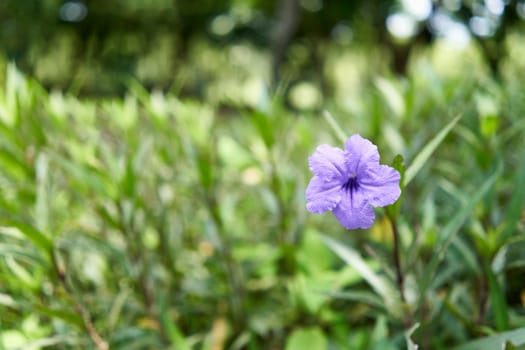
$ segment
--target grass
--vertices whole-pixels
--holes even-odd
[[[509,341],[521,346],[525,327],[524,292],[524,216],[525,160],[524,133],[525,93],[519,80],[521,68],[497,81],[483,73],[483,69],[447,73],[424,54],[412,63],[409,76],[401,79],[380,72],[358,88],[360,99],[327,101],[323,107],[333,114],[328,123],[317,110],[290,110],[279,97],[262,100],[257,108],[178,98],[174,93],[148,92],[132,84],[123,98],[80,99],[73,95],[46,91],[39,84],[21,74],[13,64],[7,64],[0,95],[0,348],[223,349],[394,349],[406,347],[405,333],[417,323],[410,339],[424,349],[447,349],[460,344],[462,348],[493,349],[494,342]],[[391,254],[393,243],[387,215],[379,210],[376,224],[368,231],[346,232],[330,214],[316,216],[305,211],[304,191],[310,177],[306,159],[320,142],[341,146],[340,134],[360,133],[379,145],[383,163],[392,163],[397,153],[403,155],[411,179],[404,190],[398,218],[402,271],[404,275],[406,300],[400,300]],[[456,125],[448,124],[458,115],[462,116]]]

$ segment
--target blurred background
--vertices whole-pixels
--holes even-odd
[[[329,349],[372,350],[415,349],[404,333],[418,323],[411,339],[423,349],[495,350],[508,340],[518,347],[525,344],[525,64],[525,0],[0,0],[0,350],[28,349],[321,350]],[[391,222],[380,209],[370,230],[345,231],[331,214],[315,215],[306,212],[304,193],[311,176],[307,160],[320,143],[342,147],[345,137],[357,132],[377,145],[384,165],[400,154],[415,176],[403,193],[398,221],[405,300],[401,300],[393,267]]]
[[[123,94],[130,79],[135,79],[149,89],[176,90],[181,94],[222,101],[256,102],[263,89],[281,84],[288,89],[297,88],[290,98],[301,93],[310,94],[307,102],[314,106],[325,96],[343,95],[360,83],[356,67],[363,65],[376,74],[390,69],[397,74],[405,74],[414,55],[442,43],[448,47],[447,51],[436,53],[442,55],[441,64],[451,70],[462,70],[452,56],[463,56],[473,70],[480,65],[494,74],[503,74],[506,60],[520,58],[519,49],[524,45],[520,33],[525,23],[525,2],[518,0],[388,0],[381,1],[289,0],[270,1],[248,0],[187,1],[165,0],[102,1],[20,0],[4,0],[0,5],[0,46],[7,58],[16,61],[19,68],[38,79],[46,88],[70,91],[83,95]]]

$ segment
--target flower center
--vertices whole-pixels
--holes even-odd
[[[359,186],[356,174],[351,174],[351,175],[348,179],[342,186],[343,189],[351,194],[357,190]]]

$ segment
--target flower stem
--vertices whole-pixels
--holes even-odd
[[[404,278],[401,266],[400,257],[400,253],[399,232],[397,226],[397,222],[391,218],[391,224],[393,233],[394,247],[394,252],[393,250],[394,257],[394,261],[396,272],[396,282],[398,286],[400,292],[401,300],[406,304],[406,300],[404,294]]]
[[[400,236],[396,219],[390,218],[392,228],[394,245],[394,252],[393,250],[394,258],[394,262],[396,273],[396,282],[399,290],[402,303],[405,310],[405,317],[404,322],[407,327],[413,325],[413,317],[409,307],[406,300],[405,293],[404,276],[401,264],[400,255]]]
[[[74,287],[68,281],[65,266],[60,263],[58,259],[57,252],[53,250],[50,257],[56,274],[56,278],[61,285],[67,297],[74,303],[74,307],[82,319],[84,327],[88,335],[94,344],[97,350],[109,350],[109,343],[98,333],[94,325],[89,312],[87,308],[83,306],[83,304],[78,296]]]

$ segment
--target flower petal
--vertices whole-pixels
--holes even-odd
[[[337,180],[327,181],[323,178],[319,176],[315,176],[311,179],[306,191],[306,200],[307,202],[306,207],[308,211],[318,214],[334,209],[341,200],[342,195],[341,186]]]
[[[399,182],[400,182],[400,175],[398,171],[393,168],[386,165],[376,165],[368,168],[366,172],[360,175],[359,182],[360,190],[366,193],[367,198],[370,204],[377,207],[380,207],[392,204],[398,199],[401,193]]]
[[[337,178],[339,179],[344,175],[346,167],[345,166],[344,153],[341,149],[327,145],[320,145],[309,159],[309,166],[314,175],[321,177],[326,181],[330,181]]]
[[[346,165],[347,171],[353,174],[357,174],[358,178],[362,171],[366,171],[369,166],[379,164],[380,156],[376,145],[357,134],[355,134],[348,138],[345,144],[344,160]]]
[[[350,196],[345,196],[341,201],[337,207],[333,209],[333,214],[346,229],[368,228],[372,226],[375,216],[374,210],[366,200],[356,201],[354,196],[352,201]]]

